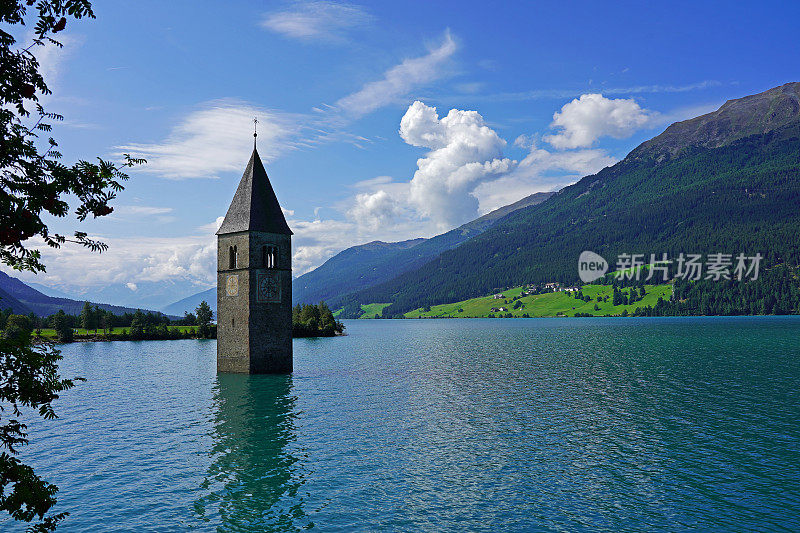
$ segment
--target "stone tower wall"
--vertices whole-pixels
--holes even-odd
[[[218,297],[217,301],[218,341],[218,372],[255,373],[283,373],[292,371],[291,280],[291,236],[287,235],[251,231],[220,235],[218,239]],[[264,263],[264,246],[278,249],[273,268]],[[237,246],[237,264],[235,269],[229,268],[229,250],[231,246]]]
[[[249,373],[250,369],[249,336],[249,301],[250,271],[248,270],[249,240],[247,232],[218,236],[217,326],[217,366],[219,372]],[[237,247],[237,264],[235,269],[229,269],[229,250],[232,245]]]
[[[250,232],[251,266],[249,339],[250,349],[250,373],[287,373],[292,371],[292,329],[291,314],[292,310],[291,277],[291,239],[290,235]],[[274,268],[268,268],[263,262],[263,246],[278,248]],[[266,276],[272,289],[266,289],[264,280]],[[277,294],[272,292],[277,286]]]

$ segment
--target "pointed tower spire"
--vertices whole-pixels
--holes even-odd
[[[217,232],[217,235],[248,231],[257,231],[271,233],[292,235],[292,233],[286,221],[255,145],[252,154],[242,178],[222,224]]]
[[[223,222],[217,233],[217,371],[224,372],[257,374],[268,373],[291,373],[293,368],[292,327],[292,261],[291,233],[255,146],[252,154]]]

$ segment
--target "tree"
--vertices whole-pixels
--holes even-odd
[[[318,331],[320,328],[320,309],[318,306],[308,305],[304,305],[301,310],[300,315],[300,323],[310,332]]]
[[[198,306],[195,311],[197,323],[200,325],[205,325],[210,324],[213,317],[213,312],[207,302],[204,299]]]
[[[614,306],[620,305],[624,303],[622,293],[619,288],[615,287],[614,286],[612,304]]]
[[[96,329],[97,325],[97,318],[93,308],[92,307],[89,301],[85,302],[80,315],[80,324],[82,328],[88,331],[92,329]]]
[[[57,248],[69,240],[85,246],[94,251],[103,251],[108,247],[103,243],[89,238],[85,232],[75,231],[71,239],[63,235],[51,233],[43,218],[49,215],[64,218],[70,211],[65,197],[72,194],[77,200],[75,214],[78,220],[109,215],[113,210],[109,203],[123,187],[121,183],[128,178],[122,169],[145,161],[127,156],[121,165],[99,159],[94,163],[82,160],[68,167],[61,163],[56,141],[49,136],[43,148],[39,148],[40,136],[52,131],[51,121],[60,121],[64,117],[44,110],[38,102],[39,96],[51,94],[40,72],[34,51],[45,45],[62,46],[51,36],[65,28],[67,15],[75,18],[94,17],[89,0],[42,0],[37,3],[33,42],[27,46],[19,45],[9,33],[0,30],[0,57],[2,61],[3,82],[0,86],[0,126],[3,135],[0,155],[0,260],[13,267],[36,271],[45,271],[38,252],[27,247],[25,241],[37,235],[49,246]],[[25,24],[28,6],[34,2],[18,0],[4,3],[0,10],[0,21],[10,24]],[[36,116],[31,118],[31,108],[35,109]]]
[[[319,315],[319,326],[320,330],[325,331],[335,331],[336,321],[329,307],[324,302],[320,302],[317,306],[317,308]],[[376,317],[380,316],[376,314]]]
[[[84,232],[75,231],[71,237],[50,232],[46,221],[49,216],[64,217],[71,211],[68,200],[72,201],[77,221],[108,215],[113,210],[109,203],[122,188],[127,177],[122,168],[144,162],[126,156],[120,165],[99,159],[94,163],[82,160],[69,166],[62,164],[57,142],[49,134],[52,130],[51,122],[64,119],[60,115],[45,110],[39,103],[39,96],[51,94],[41,73],[36,53],[43,45],[62,46],[52,37],[66,27],[68,19],[94,18],[90,1],[85,0],[8,0],[0,4],[0,21],[8,26],[23,25],[33,26],[32,43],[18,43],[12,33],[0,29],[0,201],[0,262],[19,270],[45,271],[39,251],[30,248],[29,239],[36,236],[48,246],[57,248],[68,242],[75,242],[99,253],[108,248],[104,243],[91,239]],[[55,503],[57,488],[36,476],[33,469],[14,457],[19,447],[29,442],[25,425],[14,418],[19,415],[19,407],[34,407],[46,420],[56,416],[51,404],[59,393],[73,387],[73,380],[62,379],[58,372],[59,351],[48,345],[32,345],[29,339],[21,341],[3,339],[0,343],[0,403],[11,406],[10,415],[0,411],[0,444],[0,508],[15,519],[34,523],[30,529],[37,531],[52,531],[67,514],[48,514]],[[71,340],[71,332],[63,312],[54,319],[61,340]]]
[[[33,330],[31,322],[28,316],[20,315],[10,315],[7,320],[4,330],[3,336],[8,339],[15,339],[22,342],[30,340],[30,336]]]
[[[140,340],[144,338],[146,322],[145,324],[145,316],[143,312],[137,309],[137,311],[135,312],[131,321],[130,337],[134,340]]]
[[[93,328],[96,334],[100,326],[101,328],[101,320],[103,316],[104,312],[99,306],[95,305],[93,308]]]
[[[212,330],[211,321],[213,317],[213,313],[208,303],[204,299],[198,306],[195,311],[197,324],[199,325],[199,333],[201,337],[206,338],[211,337]]]
[[[108,335],[109,331],[113,329],[114,325],[114,321],[115,317],[113,313],[109,311],[104,313],[101,309],[100,323],[100,327],[103,329],[104,335]]]
[[[59,310],[53,317],[53,327],[60,342],[72,342],[73,338],[73,331],[66,315],[63,310]]]
[[[57,363],[61,358],[60,352],[51,345],[42,345],[32,348],[29,339],[0,339],[0,349],[4,362],[15,361],[14,367],[4,364],[0,367],[0,402],[6,405],[10,416],[0,427],[0,446],[5,449],[0,455],[0,490],[0,509],[6,511],[16,520],[31,522],[38,519],[38,523],[28,530],[37,531],[53,531],[59,521],[66,517],[67,513],[52,514],[45,516],[56,503],[55,495],[58,488],[37,476],[33,468],[23,463],[14,456],[20,447],[28,443],[27,425],[18,420],[21,414],[21,408],[35,409],[45,419],[57,418],[51,403],[58,398],[60,393],[73,387],[74,380],[59,378]]]
[[[345,327],[341,322],[337,321],[329,307],[323,301],[316,305],[296,305],[292,311],[292,324],[294,337],[309,337],[332,336],[343,333]]]
[[[0,312],[0,329],[4,329],[8,318],[13,313],[12,309],[8,308]]]
[[[196,317],[193,313],[185,312],[183,320],[184,325],[191,326],[196,325],[197,321]]]

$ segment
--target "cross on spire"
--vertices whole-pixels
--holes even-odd
[[[253,135],[254,139],[254,149],[256,148],[257,128],[258,121],[257,117],[254,117],[253,119],[254,127],[254,131]]]

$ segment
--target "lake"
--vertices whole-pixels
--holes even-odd
[[[63,375],[87,378],[55,403],[60,419],[31,424],[32,443],[23,454],[47,480],[60,486],[58,510],[72,513],[58,531],[179,531],[406,530],[566,531],[587,530],[796,530],[800,521],[800,317],[687,318],[493,319],[458,320],[348,321],[346,338],[295,339],[295,373],[290,376],[216,376],[214,341],[80,343],[64,346]]]

